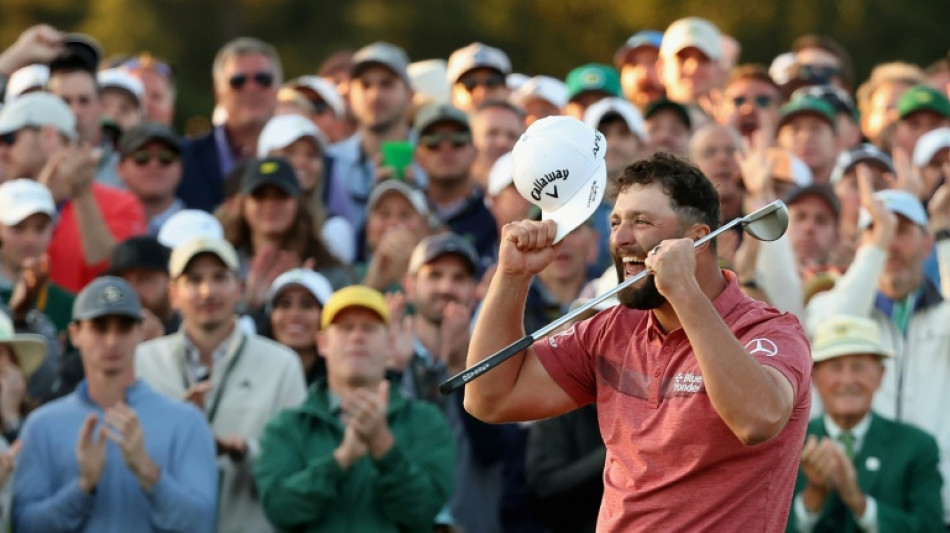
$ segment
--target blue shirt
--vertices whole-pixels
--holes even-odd
[[[101,425],[105,412],[89,399],[85,380],[72,394],[39,408],[28,417],[21,433],[23,444],[14,478],[13,520],[17,533],[72,531],[118,532],[172,532],[193,533],[212,532],[215,525],[217,498],[217,475],[214,437],[202,413],[191,405],[159,394],[140,380],[127,389],[126,404],[136,413],[143,431],[147,453],[160,469],[158,481],[147,493],[125,464],[121,451],[113,441],[107,441],[105,466],[95,491],[87,495],[78,486],[79,471],[76,450],[81,427],[88,414],[95,413]],[[98,424],[93,438],[98,438]]]

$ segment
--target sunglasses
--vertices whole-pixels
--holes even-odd
[[[419,144],[429,150],[436,150],[445,142],[450,143],[453,148],[461,148],[467,145],[471,142],[471,134],[464,132],[455,132],[451,133],[431,134],[419,136]]]
[[[758,95],[753,97],[739,96],[732,99],[733,103],[736,108],[739,108],[746,104],[746,102],[752,101],[757,109],[765,109],[771,106],[773,102],[773,98],[768,95]]]
[[[151,152],[144,150],[140,150],[132,153],[130,157],[135,164],[139,166],[144,166],[154,159],[157,159],[162,166],[168,166],[178,160],[178,156],[169,150],[159,150],[155,152]]]
[[[821,84],[828,84],[834,77],[840,73],[840,69],[833,66],[809,65],[798,65],[798,76],[799,78],[815,82]]]
[[[460,79],[458,83],[462,84],[467,91],[470,92],[474,91],[477,87],[481,86],[487,89],[495,89],[505,85],[505,77],[499,74],[495,74],[485,77],[476,77],[474,76]]]
[[[274,82],[274,77],[273,73],[264,71],[259,71],[250,76],[244,73],[239,73],[234,75],[229,78],[229,85],[236,90],[241,90],[251,78],[259,87],[268,88],[272,86]]]
[[[25,130],[40,131],[36,128],[30,127],[26,127],[16,130],[0,135],[0,146],[11,146],[16,143],[17,138],[20,132]]]

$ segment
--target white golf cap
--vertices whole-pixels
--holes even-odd
[[[449,83],[454,85],[462,75],[471,70],[478,68],[489,68],[497,71],[504,75],[511,73],[511,64],[507,54],[498,48],[492,47],[479,42],[475,42],[452,53],[448,60],[446,78]]]
[[[606,141],[601,133],[575,118],[564,116],[549,116],[534,122],[520,138],[513,149],[513,173],[515,186],[524,198],[541,209],[543,220],[553,220],[557,226],[554,243],[558,242],[574,229],[584,223],[595,211],[604,197],[606,182],[606,167],[605,163]]]
[[[42,184],[30,179],[15,179],[0,184],[0,223],[7,226],[15,226],[33,214],[43,213],[55,219],[57,212],[54,200],[50,191]]]
[[[522,73],[513,72],[506,76],[506,85],[511,91],[515,91],[530,80],[530,77]]]
[[[611,114],[617,115],[624,121],[631,132],[635,135],[643,142],[647,142],[647,133],[643,117],[639,110],[631,103],[624,99],[616,97],[607,97],[596,102],[586,109],[584,116],[584,122],[592,128],[597,129],[604,118]]]
[[[45,92],[35,92],[18,97],[0,111],[0,135],[14,132],[27,127],[41,128],[48,125],[55,127],[61,134],[72,140],[77,139],[76,124],[76,119],[69,107],[61,98]]]
[[[513,167],[512,152],[508,152],[499,157],[492,166],[489,173],[486,191],[488,197],[496,197],[500,192],[513,183]]]
[[[564,107],[568,101],[568,90],[566,85],[563,81],[547,76],[542,75],[531,78],[520,87],[517,90],[511,97],[511,102],[523,108],[531,100],[537,98],[547,101],[559,109]]]
[[[930,131],[921,136],[918,140],[915,146],[912,159],[915,166],[921,167],[929,165],[938,152],[942,150],[950,147],[950,127],[942,127]]]
[[[157,240],[168,248],[173,249],[192,239],[200,237],[211,239],[223,239],[224,235],[223,228],[218,220],[211,214],[201,210],[186,209],[176,213],[163,223],[157,236]]]
[[[271,312],[276,297],[285,289],[292,286],[298,286],[303,288],[313,295],[322,308],[329,299],[333,292],[332,286],[326,278],[322,275],[309,269],[300,268],[296,268],[287,271],[277,277],[272,283],[268,291],[266,308],[267,312]]]
[[[372,189],[367,202],[366,213],[371,212],[385,195],[391,192],[397,193],[405,198],[416,212],[425,219],[429,214],[429,210],[426,198],[423,191],[413,187],[403,181],[394,179],[389,179],[381,182]]]
[[[713,23],[705,19],[697,17],[686,17],[673,22],[667,29],[663,35],[659,56],[666,57],[674,56],[683,49],[691,47],[697,48],[713,61],[718,61],[722,56],[722,43],[720,31]]]
[[[173,249],[169,260],[169,274],[172,279],[176,279],[183,274],[193,259],[201,254],[211,254],[215,256],[232,272],[238,272],[240,265],[239,259],[233,246],[227,241],[223,239],[211,239],[203,237],[196,237],[189,240]]]
[[[14,101],[17,97],[32,89],[41,89],[45,86],[49,79],[50,73],[49,66],[42,64],[31,64],[16,70],[10,77],[7,84],[5,92],[4,102],[8,105]]]
[[[285,148],[299,139],[307,137],[313,138],[322,152],[326,150],[328,143],[327,138],[314,122],[300,115],[294,114],[286,114],[272,117],[266,124],[258,138],[257,157],[262,158],[268,156],[271,151]]]
[[[775,83],[780,86],[784,85],[790,81],[791,77],[791,69],[796,63],[794,52],[785,52],[775,57],[768,68],[768,73]]]
[[[848,355],[863,354],[869,354],[884,357],[890,357],[894,354],[882,345],[880,329],[876,322],[870,318],[847,315],[838,315],[824,321],[818,327],[815,332],[812,344],[812,356],[815,363]]]
[[[297,88],[305,88],[314,91],[333,111],[338,118],[343,118],[345,115],[345,105],[342,97],[337,90],[336,87],[327,80],[319,76],[309,75],[305,75],[291,81],[290,86]]]
[[[887,209],[896,214],[903,216],[912,222],[926,229],[929,221],[928,216],[924,207],[920,200],[913,195],[903,190],[889,189],[874,192],[874,198],[882,202]],[[866,209],[862,207],[859,213],[858,228],[863,230],[869,227],[872,223],[872,218],[870,213]]]
[[[430,59],[411,63],[407,69],[412,88],[417,95],[428,104],[438,103],[443,104],[451,103],[451,89],[446,80],[446,61],[442,59]]]
[[[138,103],[140,107],[144,107],[144,86],[140,79],[135,77],[128,71],[121,68],[113,68],[100,71],[97,75],[97,81],[100,89],[117,88],[125,91],[133,96]]]

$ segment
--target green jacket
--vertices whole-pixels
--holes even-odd
[[[942,484],[938,466],[938,447],[933,437],[916,427],[883,418],[873,413],[871,423],[861,448],[854,460],[859,486],[864,493],[873,497],[877,503],[878,529],[881,533],[898,532],[944,532],[942,505],[940,494]],[[813,532],[845,533],[860,531],[853,513],[844,506],[837,494],[832,493],[825,502]],[[808,434],[821,438],[828,435],[821,417],[809,421]],[[800,470],[795,489],[796,497],[808,482]],[[794,506],[789,516],[788,532],[797,532]]]
[[[342,440],[344,428],[338,417],[331,414],[325,379],[313,384],[304,405],[282,412],[269,423],[260,441],[261,451],[254,470],[261,501],[268,520],[281,531],[308,532],[432,532],[435,516],[447,501],[452,490],[455,455],[455,444],[443,415],[432,404],[404,399],[395,385],[391,388],[387,417],[395,442],[394,447],[378,461],[366,456],[344,471],[331,455]]]

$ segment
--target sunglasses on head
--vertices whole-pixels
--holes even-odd
[[[771,106],[773,102],[773,98],[768,95],[758,95],[753,97],[739,96],[732,99],[735,107],[738,108],[743,106],[746,102],[751,101],[753,102],[755,107],[759,109],[765,109]]]
[[[419,139],[419,144],[424,147],[430,150],[436,150],[445,142],[450,143],[453,148],[461,148],[467,145],[471,142],[471,135],[466,132],[454,132],[450,133],[445,133],[422,135]]]
[[[147,54],[139,57],[133,58],[128,60],[121,65],[128,70],[149,69],[153,70],[161,76],[167,79],[171,79],[173,75],[171,67],[166,63],[156,59]]]
[[[146,166],[152,159],[157,159],[162,166],[169,166],[178,159],[177,155],[168,150],[159,150],[154,152],[150,152],[145,150],[140,150],[133,152],[130,156],[134,163],[140,166]]]
[[[272,86],[274,82],[274,76],[272,72],[261,71],[250,75],[243,73],[239,73],[234,75],[229,78],[229,84],[233,89],[238,90],[242,89],[251,78],[259,87],[268,88]]]
[[[495,89],[501,87],[505,84],[505,77],[499,74],[493,74],[486,77],[479,77],[473,76],[460,79],[458,83],[462,84],[467,91],[471,92],[480,86],[490,89]]]
[[[815,82],[821,84],[828,84],[834,77],[840,73],[840,69],[834,66],[812,65],[806,65],[798,65],[798,76],[799,78]]]

